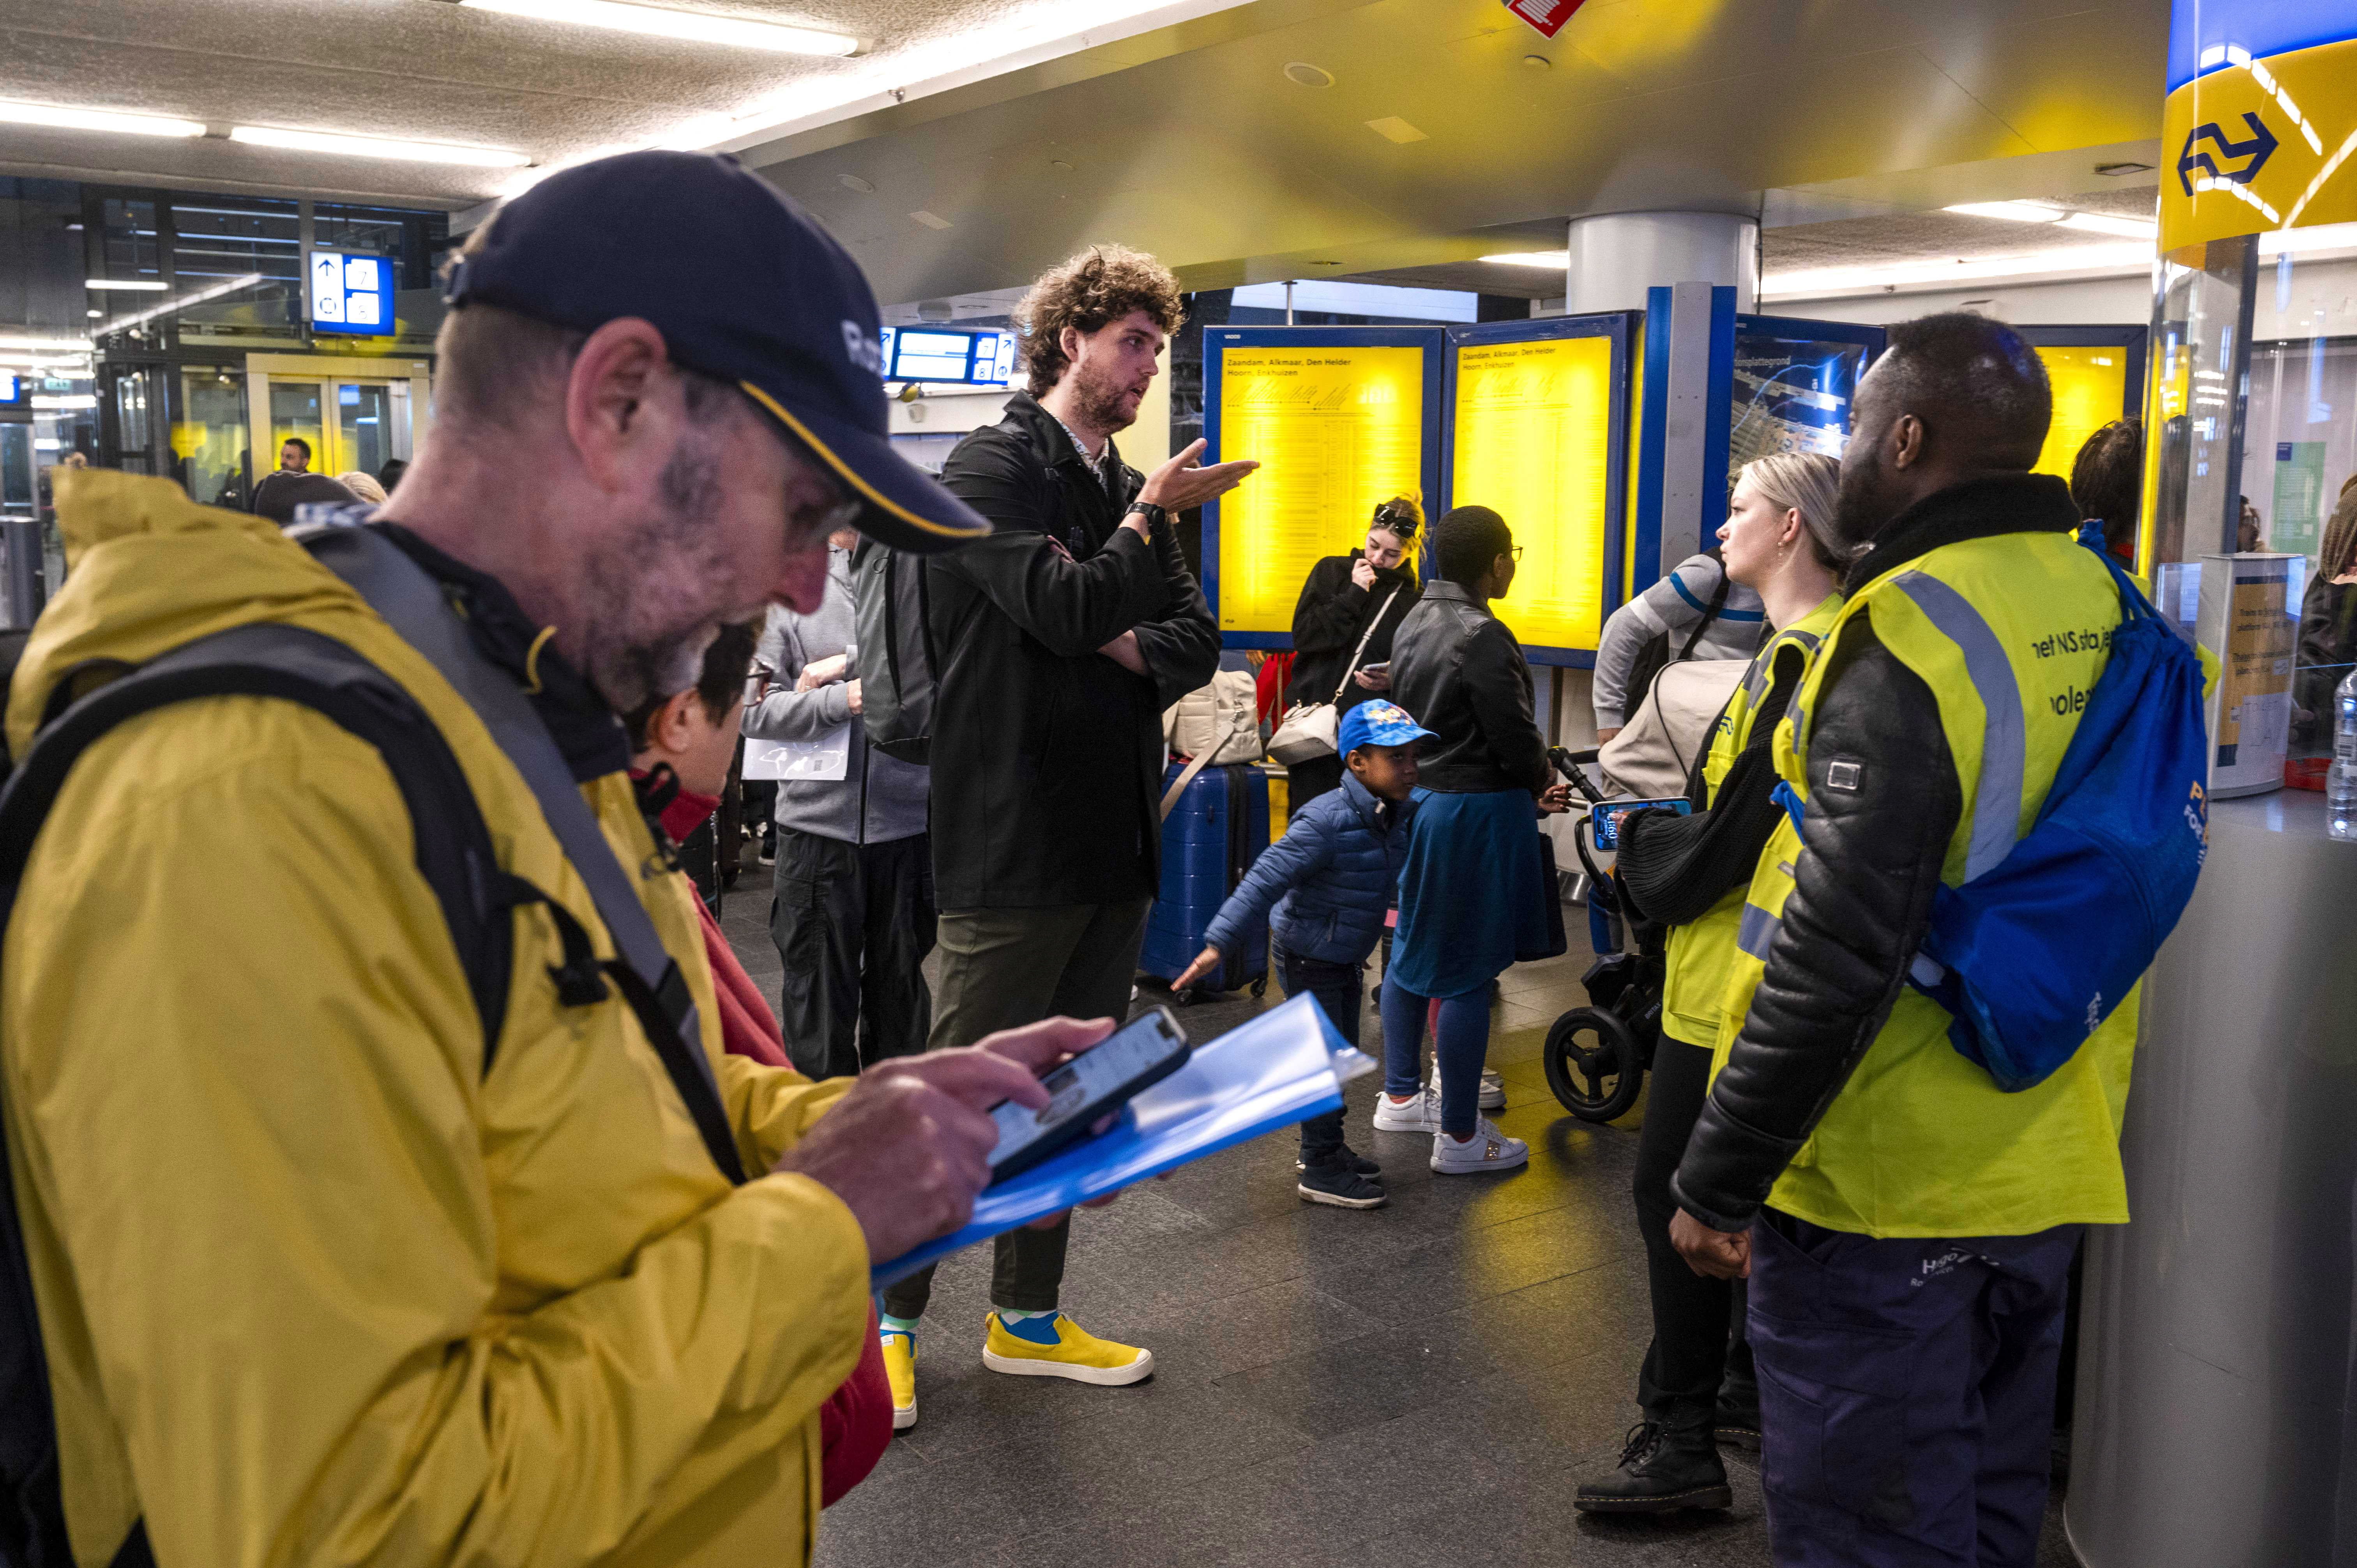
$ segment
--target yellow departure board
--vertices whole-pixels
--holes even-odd
[[[1611,451],[1611,340],[1595,336],[1457,348],[1452,504],[1487,506],[1501,514],[1523,552],[1511,593],[1491,607],[1526,646],[1592,650],[1597,646],[1602,614]]]
[[[2123,346],[2040,347],[2035,349],[2047,369],[2052,397],[2052,416],[2047,439],[2033,471],[2068,478],[2080,447],[2098,428],[2124,417],[2131,349]]]
[[[1295,607],[1314,563],[1360,544],[1377,504],[1398,494],[1421,498],[1425,351],[1418,347],[1227,348],[1222,351],[1220,459],[1258,459],[1264,466],[1221,501],[1218,521],[1218,616],[1222,631],[1290,633]]]

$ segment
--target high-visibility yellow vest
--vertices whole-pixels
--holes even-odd
[[[1769,1196],[1772,1207],[1831,1229],[1881,1237],[2019,1235],[2072,1222],[2119,1223],[2128,1219],[2118,1144],[2140,1003],[2140,983],[2061,1069],[2033,1089],[2008,1094],[1947,1043],[1948,1012],[1906,985],[1866,1056]],[[1956,886],[1996,866],[2037,819],[2120,617],[2118,594],[2102,563],[2064,533],[2002,534],[1939,547],[1877,578],[1850,597],[1824,639],[1829,650],[1858,619],[1934,693],[1963,807],[1941,875]],[[1770,839],[1740,913],[1714,1075],[1738,1038],[1804,848],[1789,820]],[[1810,724],[1831,657],[1813,661],[1773,740],[1779,774],[1806,800]],[[1918,768],[1916,758],[1866,758],[1867,767]]]
[[[1746,889],[1738,884],[1695,920],[1673,928],[1668,941],[1662,1028],[1672,1038],[1706,1048],[1714,1047],[1718,1037],[1720,1009],[1727,987]],[[1781,628],[1758,654],[1716,722],[1704,766],[1705,807],[1715,805],[1721,784],[1750,741],[1754,717],[1777,679],[1781,661],[1788,680],[1804,667],[1844,603],[1837,593],[1829,596],[1789,628]]]

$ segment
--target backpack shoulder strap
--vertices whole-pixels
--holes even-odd
[[[619,957],[604,967],[637,1015],[717,1166],[735,1184],[747,1179],[711,1064],[704,1054],[698,1013],[684,978],[670,955],[546,726],[511,676],[484,657],[434,578],[382,533],[367,526],[296,529],[292,535],[358,593],[444,676],[470,706],[530,788],[546,823],[588,890]]]
[[[1695,648],[1723,611],[1729,591],[1729,580],[1722,561],[1717,585],[1702,617],[1687,638],[1675,660],[1682,662],[1691,659]]]
[[[276,698],[311,707],[380,751],[413,819],[415,863],[443,909],[477,1006],[484,1035],[484,1069],[489,1069],[506,1011],[512,944],[490,833],[459,764],[437,728],[398,683],[345,644],[303,628],[259,623],[215,634],[177,649],[70,703],[45,728],[0,795],[0,922],[7,918],[36,839],[72,768],[88,747],[126,720],[181,702],[230,694]]]

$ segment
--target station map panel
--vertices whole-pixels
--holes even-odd
[[[1592,336],[1457,347],[1451,496],[1456,505],[1487,505],[1503,517],[1523,552],[1512,590],[1492,607],[1526,646],[1593,651],[1598,643],[1602,614],[1611,454],[1612,339]]]
[[[1221,501],[1218,533],[1218,614],[1222,632],[1289,632],[1297,599],[1315,561],[1359,546],[1376,504],[1396,495],[1419,496],[1425,389],[1424,351],[1416,347],[1313,347],[1222,349],[1219,460],[1261,458],[1265,466]]]

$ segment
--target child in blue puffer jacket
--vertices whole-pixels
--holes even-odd
[[[1376,699],[1354,706],[1340,720],[1337,744],[1347,768],[1340,788],[1311,800],[1288,820],[1284,835],[1261,854],[1206,929],[1206,948],[1172,985],[1179,991],[1219,966],[1239,944],[1239,932],[1269,908],[1275,964],[1286,995],[1312,994],[1344,1039],[1357,1045],[1365,961],[1380,939],[1405,858],[1416,775],[1414,742],[1431,734],[1394,703]],[[1339,1109],[1301,1123],[1299,1196],[1308,1202],[1370,1209],[1387,1202],[1376,1165],[1353,1153],[1344,1142],[1342,1113]]]

